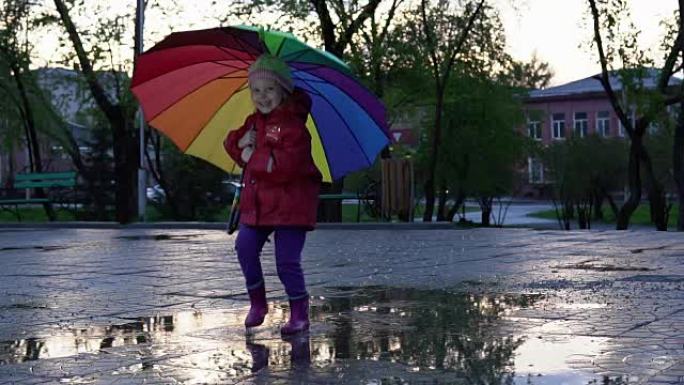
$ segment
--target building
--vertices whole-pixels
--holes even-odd
[[[85,82],[82,75],[75,71],[63,68],[42,68],[33,71],[36,81],[55,111],[71,131],[72,135],[79,144],[82,151],[87,150],[86,144],[91,140],[92,115],[90,112],[97,107]],[[0,153],[0,186],[9,187],[8,182],[13,174],[30,171],[29,153],[25,143],[25,137],[21,135],[18,143],[13,151]],[[57,171],[72,170],[73,166],[69,157],[61,146],[49,140],[47,136],[40,134],[42,164],[45,171]],[[101,73],[100,76],[102,81],[110,85],[110,97],[115,97],[115,83],[112,75],[108,73]],[[59,124],[45,119],[40,119],[37,124]],[[44,131],[45,127],[39,127],[39,131]]]
[[[626,133],[615,112],[597,75],[561,85],[544,89],[531,91],[524,100],[524,108],[527,119],[527,123],[524,129],[528,136],[544,145],[549,145],[555,141],[564,140],[571,136],[578,136],[583,137],[594,133],[604,137],[625,137]],[[544,167],[541,161],[535,158],[528,158],[527,165],[527,184],[523,188],[523,196],[538,198],[544,195],[548,181],[544,174]],[[659,72],[654,69],[650,69],[643,83],[646,88],[655,88]],[[619,76],[611,75],[610,82],[613,89],[620,96],[623,88]],[[669,86],[678,86],[682,79],[671,77]],[[634,111],[628,111],[633,122],[634,116]]]

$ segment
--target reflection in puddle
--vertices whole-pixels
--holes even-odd
[[[650,271],[655,270],[647,267],[633,266],[619,266],[594,260],[589,260],[587,261],[580,262],[573,264],[556,266],[556,268],[561,269],[566,269],[587,270],[603,272],[618,272],[641,271]]]
[[[147,240],[162,241],[171,240],[184,241],[201,236],[198,234],[151,234],[149,235],[141,235],[127,236],[123,236],[115,237],[118,239],[134,241]]]
[[[55,246],[31,246],[27,246],[5,247],[1,247],[0,252],[7,251],[31,250],[35,250],[43,252],[47,252],[57,250],[71,249],[71,246],[53,245]]]
[[[515,352],[515,361],[516,373],[521,377],[525,376],[536,379],[529,383],[536,384],[563,384],[567,385],[578,384],[585,384],[594,377],[585,373],[569,371],[568,358],[589,357],[599,353],[602,346],[607,342],[607,338],[580,336],[564,336],[553,338],[535,338],[532,330],[532,337],[527,339]],[[516,382],[522,384],[525,382]]]
[[[520,334],[525,330],[516,327],[517,322],[506,315],[542,300],[542,295],[477,295],[436,290],[423,290],[377,287],[340,287],[326,289],[313,299],[311,311],[312,328],[309,334],[282,340],[277,327],[287,319],[287,310],[283,304],[272,305],[265,325],[246,337],[242,324],[246,309],[185,312],[164,316],[132,319],[119,325],[51,330],[49,337],[0,342],[0,365],[28,365],[32,371],[39,371],[42,363],[57,359],[65,366],[71,361],[79,361],[81,367],[94,367],[91,372],[65,375],[62,382],[101,380],[106,382],[132,377],[164,382],[202,383],[231,382],[255,375],[268,377],[265,383],[306,383],[311,380],[291,376],[314,376],[317,383],[416,383],[513,384],[587,384],[593,377],[573,372],[564,361],[573,354],[596,353],[585,349],[588,342],[579,337],[570,337],[564,341],[538,340]],[[119,357],[120,366],[115,370],[99,371],[97,362],[104,357]]]

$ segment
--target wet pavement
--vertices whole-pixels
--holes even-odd
[[[234,238],[219,230],[149,229],[0,229],[0,384],[147,384],[206,383],[275,384],[684,384],[684,242],[680,234],[645,231],[562,232],[515,229],[431,230],[321,230],[311,233],[303,255],[312,302],[310,333],[283,340],[277,329],[287,318],[287,302],[275,272],[272,244],[267,244],[263,258],[270,308],[265,325],[247,334],[241,324],[249,305],[232,247]]]

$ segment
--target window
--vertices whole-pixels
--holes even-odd
[[[610,136],[610,115],[609,111],[598,111],[596,119],[596,132],[600,135],[604,137]]]
[[[563,139],[565,136],[565,113],[553,113],[552,117],[553,139]]]
[[[537,120],[528,120],[527,126],[528,130],[528,136],[533,139],[537,140],[541,140],[542,138],[542,131],[541,122]]]
[[[588,120],[586,112],[576,112],[574,115],[574,135],[581,137],[586,137],[588,134]]]
[[[544,183],[544,171],[542,162],[538,158],[528,157],[528,179],[530,184],[539,183]]]

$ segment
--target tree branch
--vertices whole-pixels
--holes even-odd
[[[337,43],[339,52],[341,54],[350,42],[354,34],[359,30],[361,26],[375,11],[381,0],[370,0],[359,14],[345,30],[340,38]]]
[[[337,52],[335,52],[336,47],[335,40],[336,42],[335,35],[334,26],[325,0],[310,0],[311,4],[313,5],[315,10],[318,15],[321,22],[321,27],[324,43],[325,50],[333,53],[339,56]]]
[[[682,22],[680,19],[680,26],[678,29],[677,37],[667,57],[659,78],[658,89],[663,94],[666,90],[670,79],[673,73],[673,69],[679,54],[683,50],[684,37],[682,29]],[[680,12],[681,14],[681,9],[684,4],[684,0],[679,0]]]
[[[606,56],[604,50],[602,39],[600,31],[599,15],[595,0],[588,0],[589,2],[593,19],[594,39],[597,46],[602,73],[600,75],[593,77],[601,82],[618,117],[627,131],[630,138],[633,138],[634,130],[627,117],[624,111],[620,105],[616,95],[610,83]]]
[[[477,7],[473,13],[469,18],[465,28],[460,35],[460,39],[457,43],[455,48],[452,52],[447,63],[447,66],[443,75],[445,76],[444,83],[446,81],[455,61],[456,57],[461,50],[470,33],[470,31],[473,27],[475,21],[482,9],[486,0],[481,0]]]
[[[385,20],[385,23],[383,27],[379,37],[379,41],[384,42],[388,33],[388,31],[392,21],[393,21],[395,12],[398,7],[404,0],[393,0],[392,4],[389,11],[388,16]]]
[[[107,116],[110,121],[117,121],[121,119],[119,115],[118,110],[114,104],[109,100],[103,87],[98,81],[95,73],[93,69],[92,64],[85,51],[79,34],[69,14],[69,12],[63,0],[54,0],[61,19],[73,45],[77,55],[80,64],[81,70],[85,77],[95,100],[98,105]]]
[[[429,52],[433,69],[434,76],[437,82],[441,79],[440,70],[438,63],[437,52],[436,54],[437,49],[435,39],[429,27],[426,6],[427,0],[421,0],[421,7],[422,25],[428,47]]]

